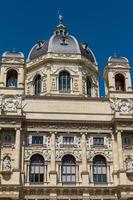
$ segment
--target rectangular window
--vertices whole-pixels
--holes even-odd
[[[73,145],[74,143],[74,137],[63,137],[63,144],[66,145]]]
[[[32,144],[39,144],[37,145],[42,144],[43,144],[43,136],[32,136]]]
[[[93,137],[93,145],[97,145],[100,146],[104,145],[104,137]]]

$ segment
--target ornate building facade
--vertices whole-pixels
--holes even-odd
[[[27,62],[25,61],[23,53],[17,52],[7,52],[3,53],[0,65],[0,199],[5,200],[108,200],[129,200],[133,199],[133,94],[129,61],[124,57],[113,56],[109,58],[104,71],[105,87],[105,97],[99,97],[99,78],[98,65],[95,56],[86,43],[81,44],[69,33],[67,28],[63,22],[62,16],[60,16],[59,23],[50,39],[45,41],[38,41],[32,48],[28,56]]]

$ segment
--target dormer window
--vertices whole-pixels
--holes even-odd
[[[12,69],[10,69],[7,73],[6,83],[6,87],[12,87],[17,88],[18,82],[18,74],[16,70]]]

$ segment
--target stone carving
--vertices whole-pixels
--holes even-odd
[[[54,65],[52,66],[51,67],[51,72],[53,73],[57,72],[58,68],[58,67]]]
[[[129,155],[128,155],[125,160],[125,164],[127,172],[128,171],[133,171],[133,160],[131,156]]]
[[[56,161],[61,161],[62,157],[64,154],[64,150],[57,150],[56,153]]]
[[[86,86],[86,82],[84,78],[82,81],[82,90],[84,95],[86,92],[85,90]]]
[[[0,95],[0,108],[2,108],[2,105],[3,95]]]
[[[29,159],[32,154],[32,149],[25,149],[24,154],[24,159],[27,160]]]
[[[78,71],[78,66],[72,66],[71,69],[73,72],[77,73]]]
[[[2,109],[5,111],[13,112],[18,110],[16,109],[20,109],[22,106],[22,97],[20,96],[15,96],[13,97],[4,97],[2,101]]]
[[[92,161],[93,157],[97,155],[102,155],[108,160],[106,161],[111,161],[112,163],[112,151],[103,150],[99,151],[93,150],[89,150],[91,151],[87,151],[87,159],[90,161]]]
[[[11,171],[11,160],[9,156],[5,156],[7,157],[4,157],[3,162],[3,171]]]
[[[115,98],[117,99],[110,99],[111,107],[111,108],[117,112],[118,112],[122,113],[127,114],[133,111],[133,100],[131,99],[121,99]]]
[[[17,95],[15,96],[9,97],[11,96],[4,96],[0,95],[0,108],[5,111],[9,111],[13,112],[18,110],[16,109],[21,109],[22,107],[22,96]]]
[[[61,161],[62,157],[67,154],[69,154],[73,155],[76,159],[77,161],[81,161],[81,150],[72,150],[68,151],[62,150],[57,150],[56,153],[56,161]]]
[[[78,79],[74,79],[73,82],[73,89],[74,91],[78,91]]]
[[[73,154],[75,157],[77,161],[81,161],[81,150],[75,150],[74,149]]]
[[[46,149],[47,150],[43,150],[43,153],[45,161],[50,161],[51,157],[51,151]]]
[[[80,148],[81,146],[81,137],[75,136],[74,137],[74,148]]]
[[[31,149],[27,148],[29,149],[25,149],[24,155],[24,159],[27,160],[29,160],[32,155],[35,154],[40,154],[44,156],[45,161],[50,161],[51,157],[51,150],[49,149],[37,148],[39,149]]]
[[[51,86],[51,90],[55,91],[56,89],[56,77],[52,77],[51,80],[52,78],[51,82],[52,80]]]

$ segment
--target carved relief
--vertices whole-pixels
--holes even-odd
[[[92,161],[94,156],[98,155],[102,155],[108,160],[106,161],[111,161],[112,163],[112,151],[100,150],[102,151],[93,150],[89,150],[91,151],[87,151],[87,159],[90,161]]]
[[[76,66],[72,66],[71,69],[73,72],[77,73],[78,71],[78,66],[74,65]]]
[[[56,77],[51,77],[51,90],[55,91],[56,89]]]
[[[84,78],[82,80],[82,90],[84,95],[86,93],[85,89],[86,91],[86,82]]]
[[[73,155],[76,159],[77,161],[81,161],[81,150],[76,149],[78,150],[73,150],[71,149],[66,151],[64,150],[56,150],[56,161],[61,161],[62,157],[67,154],[69,154]]]
[[[110,99],[110,103],[111,107],[114,111],[119,112],[125,114],[129,114],[127,113],[133,112],[133,100],[131,99],[121,99],[115,98],[117,99]]]
[[[51,67],[51,71],[52,73],[56,73],[58,69],[58,66],[52,65]]]
[[[45,161],[50,161],[51,157],[51,151],[47,149],[39,148],[40,149],[35,149],[31,148],[33,149],[27,148],[29,149],[25,149],[24,155],[24,159],[27,160],[29,160],[32,155],[35,154],[42,154],[44,157]]]
[[[5,96],[1,96],[0,101],[0,107],[5,111],[14,112],[18,110],[16,109],[21,109],[22,105],[22,96],[15,96],[11,97]]]
[[[79,79],[75,78],[73,80],[73,89],[74,91],[78,91],[78,80]]]

